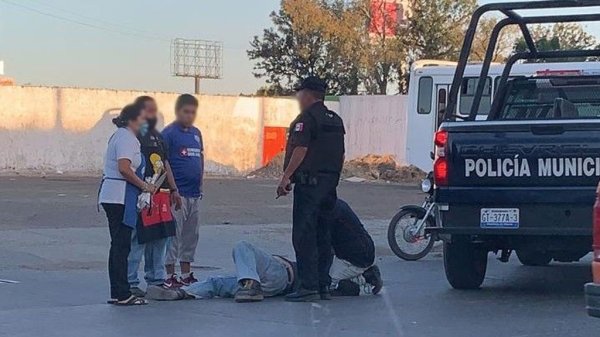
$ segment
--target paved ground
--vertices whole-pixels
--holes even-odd
[[[524,336],[563,337],[596,337],[600,330],[600,320],[589,319],[583,310],[582,285],[589,280],[589,259],[576,264],[554,264],[545,268],[522,267],[514,259],[503,265],[491,257],[489,270],[483,290],[463,292],[450,289],[444,277],[441,254],[436,252],[416,263],[402,262],[392,255],[385,241],[386,223],[400,204],[417,203],[422,199],[416,189],[391,185],[342,184],[340,195],[349,201],[366,223],[375,240],[386,287],[381,296],[342,299],[312,304],[294,304],[272,299],[260,304],[238,305],[229,300],[191,301],[172,303],[154,303],[142,308],[117,308],[103,303],[107,297],[106,260],[108,239],[103,216],[95,211],[96,180],[81,178],[65,178],[49,179],[0,177],[0,279],[14,280],[20,283],[0,283],[0,336],[213,336],[367,336],[519,337]],[[207,182],[203,227],[195,271],[202,277],[212,274],[225,274],[231,271],[230,248],[237,240],[246,239],[280,254],[291,255],[289,240],[290,199],[273,200],[274,182],[210,178]]]

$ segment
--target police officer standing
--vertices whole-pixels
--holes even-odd
[[[287,301],[302,302],[329,298],[329,269],[331,254],[331,245],[328,228],[319,225],[319,213],[332,211],[337,199],[336,189],[339,181],[344,159],[344,136],[345,132],[342,119],[334,112],[330,111],[324,104],[326,84],[317,77],[307,77],[296,90],[301,112],[290,126],[284,164],[284,174],[277,189],[277,197],[288,195],[294,183],[293,228],[292,239],[298,267],[299,286],[296,291],[286,296]]]

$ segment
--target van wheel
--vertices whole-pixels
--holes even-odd
[[[476,289],[480,287],[484,280],[487,267],[487,258],[488,252],[467,241],[453,239],[452,243],[444,242],[444,264],[446,277],[451,286],[456,289]]]
[[[516,250],[516,254],[519,260],[523,265],[528,266],[545,266],[549,264],[552,260],[552,256],[551,256],[545,252],[528,250]]]

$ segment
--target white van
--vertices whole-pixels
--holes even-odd
[[[411,72],[411,80],[409,91],[406,144],[407,144],[407,160],[409,164],[414,165],[426,172],[432,171],[432,161],[430,154],[433,150],[433,136],[442,121],[442,116],[447,104],[450,89],[457,63],[453,62],[430,60],[422,60],[414,63]],[[517,64],[513,66],[511,76],[560,75],[589,74],[600,74],[600,62],[572,62],[570,63],[537,63]],[[467,116],[470,112],[481,69],[481,64],[472,64],[467,66],[458,99],[457,115]],[[504,64],[491,64],[477,119],[485,119],[488,113],[504,68]]]

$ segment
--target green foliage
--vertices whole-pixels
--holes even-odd
[[[534,26],[531,30],[532,36],[538,50],[541,51],[566,50],[582,50],[595,48],[597,42],[595,37],[585,31],[582,25],[575,23],[560,23],[549,26],[547,25],[540,25]],[[527,45],[522,37],[515,43],[514,52],[521,52],[528,51]],[[542,62],[547,61],[551,62],[574,61],[585,61],[585,59],[578,58],[576,59],[563,59],[541,60],[535,60],[535,62]]]
[[[268,86],[258,91],[259,95],[286,95],[303,78],[309,75],[316,75],[328,81],[331,95],[384,94],[390,92],[390,85],[396,85],[398,93],[407,93],[410,65],[417,59],[432,59],[457,61],[467,26],[477,5],[477,0],[409,0],[409,16],[407,25],[397,27],[395,36],[369,32],[369,26],[374,10],[384,10],[372,7],[372,0],[282,0],[280,10],[271,13],[272,27],[264,30],[262,35],[254,37],[247,52],[250,59],[255,62],[254,76],[265,79]],[[541,50],[589,48],[596,44],[595,39],[578,24],[558,24],[551,27],[537,25],[533,30],[533,34]],[[513,52],[525,48],[524,40],[517,41],[518,28],[506,27],[498,42],[494,57],[494,62],[502,62]],[[498,20],[494,17],[482,18],[474,44],[470,61],[480,61],[484,57],[490,35]],[[392,24],[393,18],[384,16],[383,25]]]
[[[425,59],[450,60],[456,60],[460,51],[465,31],[472,14],[477,6],[476,0],[410,0],[411,14],[407,28],[400,33],[402,38],[408,49],[412,60]]]

